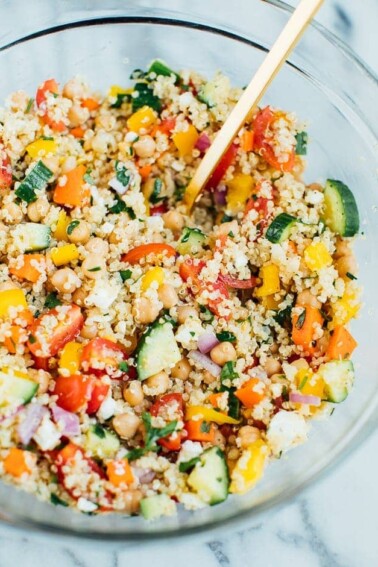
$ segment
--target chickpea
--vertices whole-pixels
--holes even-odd
[[[85,276],[90,279],[96,279],[103,275],[105,270],[106,266],[104,259],[94,254],[89,254],[82,263],[81,268]]]
[[[114,428],[116,432],[121,438],[128,439],[132,439],[135,435],[137,431],[140,424],[140,419],[135,415],[124,413],[118,415],[114,417],[112,423]]]
[[[92,148],[96,153],[103,154],[109,151],[110,148],[113,151],[115,151],[117,146],[114,135],[106,132],[103,130],[99,130],[92,139],[91,142]]]
[[[114,116],[110,115],[97,115],[95,119],[95,123],[97,128],[101,128],[108,132],[112,131],[115,127],[116,125],[116,119]]]
[[[336,244],[336,249],[334,255],[336,259],[341,257],[344,256],[349,256],[352,252],[348,241],[344,240],[338,240]]]
[[[158,296],[163,305],[164,309],[169,309],[175,306],[178,302],[178,296],[173,286],[169,284],[162,284],[158,290]]]
[[[207,385],[211,385],[217,378],[213,375],[207,370],[205,370],[202,375],[202,379]]]
[[[43,394],[47,392],[49,387],[49,385],[51,378],[52,378],[50,373],[43,370],[32,369],[28,369],[28,373],[31,379],[35,382],[39,384],[38,393],[39,394]]]
[[[308,188],[309,189],[318,191],[323,192],[323,188],[320,184],[316,183],[312,183],[307,186]]]
[[[238,433],[238,437],[241,449],[246,449],[253,443],[260,438],[260,434],[259,430],[255,427],[247,425],[240,428]]]
[[[185,380],[188,378],[191,371],[191,367],[189,362],[187,358],[184,357],[179,361],[176,364],[172,369],[171,374],[173,378],[176,378],[181,380]]]
[[[27,212],[29,219],[33,222],[37,223],[41,221],[47,214],[49,210],[49,204],[47,200],[48,199],[40,198],[34,202],[30,203],[27,208]]]
[[[173,232],[181,232],[184,226],[184,218],[182,214],[177,211],[173,210],[172,210],[162,215],[163,220],[166,228],[170,229]]]
[[[185,323],[185,321],[189,318],[197,318],[198,316],[197,310],[193,307],[188,305],[182,305],[184,306],[179,306],[177,309],[178,322],[181,324]]]
[[[275,374],[279,373],[281,369],[281,365],[279,361],[275,358],[271,357],[268,357],[265,362],[265,370],[266,372],[268,377],[270,377]]]
[[[352,253],[341,257],[336,261],[336,267],[338,271],[340,277],[346,277],[348,273],[354,275],[358,271],[358,267],[356,259]]]
[[[79,221],[79,222],[68,235],[68,238],[71,243],[78,244],[86,244],[90,237],[90,229],[88,225],[85,221]]]
[[[122,510],[125,514],[132,515],[138,512],[140,506],[140,502],[143,497],[142,492],[136,489],[130,489],[126,490],[123,490],[120,495],[117,496],[117,498],[122,498],[124,506]]]
[[[135,335],[130,335],[125,337],[125,339],[129,344],[129,346],[125,346],[125,344],[123,347],[125,351],[128,355],[132,354],[135,350],[138,344],[138,340],[136,335],[134,334]]]
[[[168,374],[164,371],[162,371],[148,378],[145,383],[148,389],[153,390],[156,395],[165,393],[168,389],[170,385],[170,380]]]
[[[109,247],[108,243],[104,240],[98,237],[93,237],[86,243],[85,247],[88,252],[95,254],[99,256],[107,256],[109,252]]]
[[[70,126],[74,127],[79,126],[83,124],[88,120],[90,116],[90,112],[87,108],[83,107],[79,104],[74,103],[68,112],[68,118],[70,122]]]
[[[224,223],[223,223],[218,226],[216,230],[216,237],[222,235],[227,235],[231,232],[235,235],[238,231],[238,224],[236,220],[228,222]]]
[[[58,270],[51,276],[50,281],[57,291],[64,293],[72,293],[78,289],[81,285],[81,280],[74,271],[70,268],[63,268]]]
[[[148,298],[140,297],[135,300],[133,310],[134,316],[138,321],[139,323],[144,324],[152,323],[158,316],[160,311],[160,307],[151,302]]]
[[[237,354],[236,356],[236,351],[232,343],[226,341],[220,343],[213,348],[210,352],[210,356],[213,362],[218,365],[222,366],[228,362],[236,360]]]
[[[272,343],[272,345],[270,347],[270,352],[273,354],[277,354],[277,353],[279,349],[278,345],[276,344],[278,343]]]
[[[92,322],[91,323],[86,321],[83,326],[80,333],[80,336],[86,339],[91,339],[95,338],[98,334],[98,329],[96,323]]]
[[[142,158],[146,158],[150,157],[154,154],[156,147],[155,142],[151,136],[146,135],[140,137],[140,139],[136,141],[133,145],[134,150],[137,156]]]
[[[138,380],[134,380],[125,385],[123,392],[123,399],[133,407],[140,405],[144,399],[144,394],[142,388],[141,382]]]
[[[63,96],[72,100],[76,98],[81,99],[85,97],[87,93],[87,90],[85,85],[81,80],[77,78],[73,78],[66,83],[63,88]]]
[[[303,290],[305,291],[300,292],[297,297],[297,305],[304,306],[302,307],[309,306],[319,309],[321,308],[321,304],[315,296],[308,290]]]
[[[87,294],[82,287],[79,287],[73,294],[72,299],[74,303],[81,307],[85,305],[85,303],[84,303],[87,296]]]
[[[298,371],[302,369],[308,369],[309,367],[309,365],[306,359],[301,358],[292,362],[291,365],[297,368]]]
[[[12,202],[9,203],[4,205],[3,204],[4,218],[9,224],[18,224],[22,221],[23,217],[23,213],[21,207],[19,207],[16,203]]]

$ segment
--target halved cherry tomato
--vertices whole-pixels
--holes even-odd
[[[32,324],[28,344],[28,348],[34,356],[41,358],[48,358],[56,355],[66,344],[74,339],[79,334],[84,323],[84,319],[80,309],[77,305],[72,305],[67,308],[54,308],[43,314]]]
[[[160,216],[167,212],[168,210],[166,203],[162,203],[152,207],[150,207],[150,216]]]
[[[0,147],[0,189],[7,189],[11,187],[12,183],[12,169],[10,159],[4,149]]]
[[[254,120],[253,128],[254,132],[254,150],[261,155],[266,162],[274,168],[285,172],[289,172],[293,169],[295,162],[295,148],[293,148],[285,162],[280,162],[275,154],[274,150],[269,140],[268,134],[272,123],[273,123],[276,118],[274,113],[269,106],[260,110]]]
[[[218,186],[225,174],[228,168],[232,165],[235,160],[237,154],[238,148],[237,144],[232,144],[224,154],[207,183],[205,188],[209,190],[214,189]]]
[[[151,415],[155,417],[159,416],[167,421],[171,421],[173,416],[182,421],[184,414],[184,408],[182,395],[177,393],[162,395],[150,408]],[[173,437],[172,435],[158,440],[158,444],[170,451],[179,451],[181,448],[182,437],[181,432],[177,432]]]
[[[134,248],[127,253],[122,256],[121,261],[126,262],[133,264],[138,263],[142,259],[149,255],[154,255],[156,260],[160,260],[163,255],[166,257],[172,257],[176,255],[176,250],[171,246],[167,244],[163,243],[152,243],[138,246]]]
[[[99,376],[106,374],[111,377],[121,379],[125,376],[125,371],[120,368],[120,364],[126,361],[128,357],[124,350],[116,343],[107,339],[99,338],[91,339],[84,347],[81,354],[81,366],[86,373],[94,374]]]
[[[93,391],[93,377],[76,374],[68,377],[60,376],[56,379],[53,394],[58,396],[57,405],[69,412],[75,413],[83,409],[91,399]]]
[[[88,415],[92,415],[96,413],[107,396],[110,388],[110,384],[104,382],[99,378],[93,378],[92,383],[92,387],[91,396],[88,402],[86,412]]]
[[[42,370],[47,371],[49,370],[49,359],[47,358],[42,358],[34,356],[32,356],[34,362],[33,367],[38,370]]]
[[[49,116],[47,108],[44,108],[44,104],[47,100],[47,96],[49,93],[57,95],[59,92],[59,87],[57,82],[53,79],[49,79],[44,82],[37,90],[36,95],[36,103],[38,107],[43,111],[42,120],[54,130],[60,132],[66,130],[66,125],[61,121],[56,122]]]
[[[252,277],[248,279],[243,280],[237,279],[227,275],[221,275],[220,278],[228,287],[235,289],[250,289],[255,287],[258,283],[258,278],[254,277]]]

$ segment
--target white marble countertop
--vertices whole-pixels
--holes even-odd
[[[284,508],[272,512],[259,524],[246,527],[244,531],[230,534],[221,541],[178,543],[171,542],[155,547],[139,545],[137,549],[117,551],[108,546],[104,548],[87,544],[52,544],[47,540],[35,539],[26,535],[21,538],[17,533],[0,528],[0,566],[8,567],[21,564],[31,567],[36,567],[43,563],[57,567],[122,567],[128,565],[167,567],[191,567],[195,565],[206,567],[297,567],[373,567],[378,565],[377,511],[378,507],[378,431],[365,444],[328,476]],[[378,71],[377,57],[378,45],[375,26],[378,19],[378,0],[328,0],[319,15],[319,20],[343,39],[374,69]]]

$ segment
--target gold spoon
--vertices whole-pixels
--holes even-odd
[[[185,191],[184,200],[188,213],[199,198],[201,192],[221,158],[233,141],[238,132],[245,122],[247,117],[253,108],[257,105],[271,83],[320,7],[324,0],[302,0],[294,12],[274,44],[220,130],[204,157]]]

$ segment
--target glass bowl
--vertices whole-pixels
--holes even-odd
[[[360,279],[364,287],[364,307],[361,318],[353,324],[353,332],[360,344],[355,357],[357,376],[354,391],[329,420],[314,422],[309,442],[269,466],[263,480],[248,495],[229,498],[224,504],[192,513],[183,512],[174,518],[161,518],[157,523],[148,523],[139,517],[129,518],[118,515],[95,516],[81,515],[71,510],[42,503],[32,496],[0,483],[0,514],[3,521],[23,529],[100,540],[136,541],[203,533],[253,522],[264,511],[292,498],[359,445],[377,423],[375,415],[378,405],[378,359],[375,340],[378,335],[376,288],[378,277],[378,257],[374,248],[378,244],[377,133],[377,81],[356,56],[317,24],[312,26],[269,90],[264,102],[295,112],[308,122],[310,141],[306,182],[323,181],[328,177],[344,180],[352,189],[360,206],[363,236],[359,238],[356,247],[360,265]],[[217,0],[198,1],[160,0],[157,8],[154,1],[62,2],[12,0],[1,4],[0,17],[3,22],[0,53],[0,100],[20,87],[32,94],[43,80],[53,77],[62,83],[75,74],[83,75],[94,88],[105,91],[110,84],[126,84],[132,69],[145,67],[150,60],[160,56],[174,69],[192,68],[210,77],[219,68],[241,87],[247,83],[288,18],[290,8],[281,2],[256,0],[235,0],[231,3]]]

